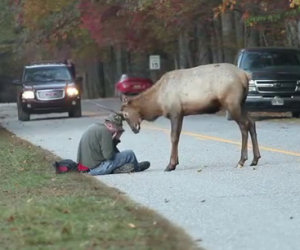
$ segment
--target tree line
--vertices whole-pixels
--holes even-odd
[[[2,28],[0,32],[0,63],[6,65],[0,73],[2,75],[21,67],[27,63],[49,59],[53,59],[62,61],[66,58],[72,58],[75,62],[79,73],[84,79],[84,95],[89,98],[109,96],[114,95],[114,84],[123,73],[130,72],[141,72],[155,80],[164,72],[177,68],[186,68],[198,65],[219,62],[225,62],[234,63],[235,56],[238,50],[245,47],[278,46],[300,47],[300,15],[299,0],[42,0],[2,0],[0,4],[0,20]],[[157,71],[149,70],[149,55],[160,55],[161,61],[161,69]]]

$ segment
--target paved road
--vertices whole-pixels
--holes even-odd
[[[228,121],[221,114],[185,117],[179,149],[180,164],[175,171],[167,173],[163,171],[169,159],[170,144],[169,139],[169,122],[162,117],[153,123],[143,122],[140,134],[135,135],[127,128],[119,149],[133,148],[140,160],[150,160],[152,164],[150,169],[141,173],[101,176],[96,178],[125,192],[134,200],[157,211],[173,222],[186,230],[201,246],[211,250],[253,250],[267,250],[300,249],[300,122],[296,119],[285,118],[281,119],[262,119],[257,122],[258,137],[261,149],[262,158],[256,170],[249,166],[253,154],[249,151],[249,161],[243,169],[234,168],[240,156],[240,133],[234,122]],[[15,104],[0,104],[0,123],[21,137],[43,147],[64,158],[75,159],[78,142],[82,133],[89,124],[96,121],[102,121],[107,112],[103,109],[104,105],[118,110],[119,104],[116,99],[97,99],[83,102],[83,117],[78,119],[66,119],[66,114],[46,116],[34,116],[31,122],[17,122]]]

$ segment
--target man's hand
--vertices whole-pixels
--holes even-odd
[[[117,149],[117,145],[121,142],[120,139],[114,138],[113,141],[114,150],[116,153],[120,152],[118,148]]]
[[[123,134],[124,130],[119,130],[114,133],[113,134],[112,139],[113,137],[113,141],[115,139],[120,140],[121,135]]]
[[[116,146],[121,142],[120,139],[114,138],[113,141],[113,145]]]

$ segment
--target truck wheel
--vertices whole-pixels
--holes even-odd
[[[292,112],[292,117],[299,118],[300,112]]]
[[[82,115],[81,106],[79,103],[79,105],[75,107],[75,108],[70,111],[69,112],[69,117],[81,117]]]
[[[18,120],[23,121],[29,121],[30,119],[30,114],[28,112],[24,111],[20,105],[19,104],[17,108],[18,110]]]

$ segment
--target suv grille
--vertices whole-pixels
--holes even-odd
[[[57,89],[53,90],[38,90],[37,93],[37,99],[40,100],[52,100],[63,99],[65,97],[65,93],[64,89]]]
[[[256,83],[256,85],[258,92],[263,93],[270,93],[274,92],[279,93],[291,93],[295,92],[297,84],[297,81],[289,80],[291,81],[281,80],[282,81],[274,80],[275,81],[270,80],[266,81],[262,80],[257,80]]]

